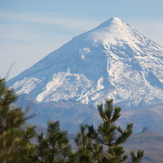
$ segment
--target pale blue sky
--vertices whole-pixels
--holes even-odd
[[[70,40],[74,37],[93,28],[112,17],[117,17],[123,20],[139,31],[142,34],[151,39],[163,47],[163,0],[135,0],[137,1],[129,0],[81,0],[43,0],[0,0],[0,73],[0,77],[5,77],[9,68],[13,65],[8,79],[12,78],[31,66],[38,61]]]

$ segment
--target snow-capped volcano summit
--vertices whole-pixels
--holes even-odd
[[[18,94],[23,94],[25,93],[41,102],[58,101],[63,99],[66,100],[71,99],[89,105],[95,105],[102,102],[106,98],[115,98],[115,103],[121,106],[125,106],[126,109],[130,109],[158,105],[163,103],[163,48],[162,48],[154,42],[142,35],[125,22],[117,18],[112,18],[97,27],[72,39],[71,41],[65,44],[57,50],[51,53],[40,61],[8,82],[9,85],[13,87]]]
[[[87,38],[94,41],[95,42],[100,42],[105,46],[112,44],[113,45],[117,45],[117,43],[122,43],[124,42],[131,45],[132,44],[133,46],[135,42],[139,43],[140,41],[141,40],[135,38],[135,35],[141,35],[133,29],[129,25],[117,18],[112,18],[107,21],[103,23],[91,31],[85,34],[89,35],[87,37]]]

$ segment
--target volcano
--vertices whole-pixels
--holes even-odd
[[[124,107],[124,110],[131,110],[141,108],[150,107],[163,104],[163,48],[151,40],[141,34],[126,23],[118,18],[113,17],[95,28],[87,32],[75,37],[70,41],[58,49],[51,53],[28,69],[23,72],[9,81],[8,85],[13,87],[17,94],[26,94],[40,102],[56,102],[60,100],[71,100],[91,106],[95,106],[100,103],[106,98],[113,98],[117,105]]]

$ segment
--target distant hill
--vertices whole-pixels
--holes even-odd
[[[143,157],[142,163],[162,163],[163,161],[163,134],[160,134],[152,131],[152,130],[145,128],[143,128],[142,132],[141,132],[137,134],[133,134],[127,141],[124,145],[124,147],[127,151],[134,150],[136,150],[135,151],[139,149],[144,150],[145,154],[144,155],[144,159]]]

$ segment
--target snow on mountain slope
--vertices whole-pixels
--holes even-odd
[[[46,102],[72,99],[81,103],[95,106],[106,98],[114,98],[117,105],[122,106],[124,110],[135,109],[163,104],[163,48],[158,45],[154,42],[142,35],[125,22],[117,18],[111,18],[94,29],[75,37],[69,42],[65,44],[60,48],[47,56],[37,63],[8,82],[8,85],[13,87],[19,95],[25,93],[34,98],[40,102]]]

